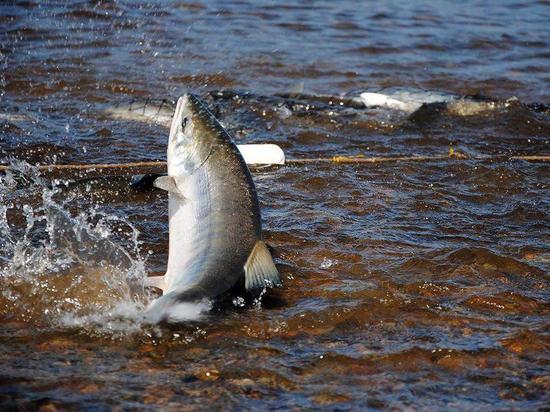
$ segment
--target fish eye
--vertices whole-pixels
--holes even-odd
[[[181,127],[182,125],[182,129],[186,129],[185,128],[188,122],[188,117],[184,117],[182,120]]]

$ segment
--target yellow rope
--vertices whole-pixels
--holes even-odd
[[[470,157],[464,154],[456,152],[451,149],[448,155],[420,156],[408,156],[366,157],[361,155],[355,156],[341,156],[310,158],[303,158],[287,159],[284,164],[292,165],[324,163],[341,164],[361,164],[395,162],[404,162],[415,161],[413,162],[450,160],[497,161],[511,161],[520,160],[534,162],[546,162],[550,161],[550,156],[546,155],[526,155],[508,156],[504,155],[496,156],[476,156]],[[166,162],[160,161],[144,161],[140,162],[119,163],[107,164],[62,164],[40,165],[35,166],[41,171],[46,172],[77,171],[92,172],[113,172],[117,170],[126,171],[130,170],[143,173],[143,169],[150,169],[158,171],[164,171],[166,167]],[[10,165],[0,165],[0,172],[8,170]]]
[[[420,156],[390,156],[380,157],[348,156],[336,156],[329,158],[313,158],[291,159],[286,159],[286,164],[293,165],[291,164],[328,163],[355,164],[414,161],[416,162],[427,161],[437,161],[453,159],[462,160],[485,161],[507,161],[520,160],[538,162],[546,162],[550,161],[550,156],[540,156],[536,155],[530,156],[480,156],[470,157],[462,153],[455,152],[451,149],[448,155]]]

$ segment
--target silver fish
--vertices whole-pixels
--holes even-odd
[[[230,136],[204,104],[195,95],[187,94],[178,100],[170,131],[167,154],[168,175],[155,180],[155,186],[169,192],[169,256],[166,274],[150,282],[163,289],[164,294],[154,302],[148,311],[148,316],[154,321],[166,320],[170,306],[182,302],[191,302],[219,296],[242,281],[247,290],[256,290],[281,284],[280,278],[269,251],[262,239],[261,215],[255,187],[250,173],[242,156]]]
[[[446,113],[458,116],[473,116],[500,109],[505,109],[513,105],[519,104],[518,98],[514,97],[504,100],[499,100],[477,96],[460,96],[452,93],[429,90],[401,88],[400,87],[384,89],[376,92],[363,92],[357,97],[353,97],[354,101],[363,103],[365,107],[369,108],[378,107],[400,111],[407,114],[413,114],[420,111],[421,107],[435,107],[434,105],[444,108]]]

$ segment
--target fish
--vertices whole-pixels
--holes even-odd
[[[413,89],[401,88],[398,87],[394,88],[389,88],[374,92],[370,91],[363,92],[357,97],[352,98],[358,103],[362,103],[367,108],[383,108],[402,112],[409,115],[413,115],[427,109],[444,110],[445,113],[457,116],[474,116],[500,109],[506,109],[512,105],[521,105],[517,97],[512,97],[506,100],[499,100],[477,95],[465,96],[456,95],[452,93],[432,90]],[[529,104],[525,107],[531,108]],[[531,110],[536,110],[535,106]]]
[[[428,90],[401,88],[398,87],[394,88],[389,88],[374,92],[370,91],[362,92],[359,96],[358,100],[362,102],[367,108],[380,107],[395,110],[399,110],[409,114],[415,112],[424,104],[441,103],[446,104],[457,100],[461,97],[451,93]]]
[[[105,108],[105,114],[111,118],[121,120],[138,121],[147,123],[151,123],[166,127],[170,127],[174,112],[174,102],[167,99],[157,100],[159,99],[147,99],[144,101],[136,101],[132,100],[128,105],[117,105]]]
[[[178,101],[171,125],[167,151],[167,175],[158,177],[152,185],[168,192],[169,236],[169,256],[165,275],[151,279],[149,283],[163,290],[163,295],[154,301],[147,310],[147,317],[154,321],[170,321],[170,308],[179,303],[194,302],[218,297],[241,283],[247,291],[257,291],[266,288],[281,285],[280,277],[269,250],[263,239],[260,207],[253,179],[243,157],[229,134],[201,100],[195,94],[185,94]]]

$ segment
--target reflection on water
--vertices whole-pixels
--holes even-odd
[[[537,410],[548,405],[549,227],[548,163],[507,160],[508,155],[549,155],[548,80],[548,5],[537,1],[469,4],[466,8],[444,2],[421,3],[293,2],[150,1],[16,2],[0,7],[0,158],[13,169],[0,180],[0,402],[2,409],[70,408],[75,409],[154,409],[255,408]],[[497,156],[498,161],[451,158],[443,160],[352,165],[323,163],[253,170],[264,218],[265,236],[284,280],[284,288],[266,294],[258,306],[237,299],[217,305],[204,319],[170,327],[145,325],[140,316],[150,297],[140,288],[145,274],[163,274],[167,258],[167,201],[161,192],[131,190],[126,176],[53,184],[22,163],[97,163],[165,159],[167,103],[154,122],[130,120],[120,108],[132,102],[172,100],[188,89],[200,94],[239,142],[277,142],[289,158],[347,156],[441,156],[452,150],[467,157]],[[486,95],[498,102],[488,110],[471,110],[473,106],[428,106],[413,113],[347,104],[349,97],[386,88],[430,89],[446,95]],[[312,95],[343,96],[337,102]]]

